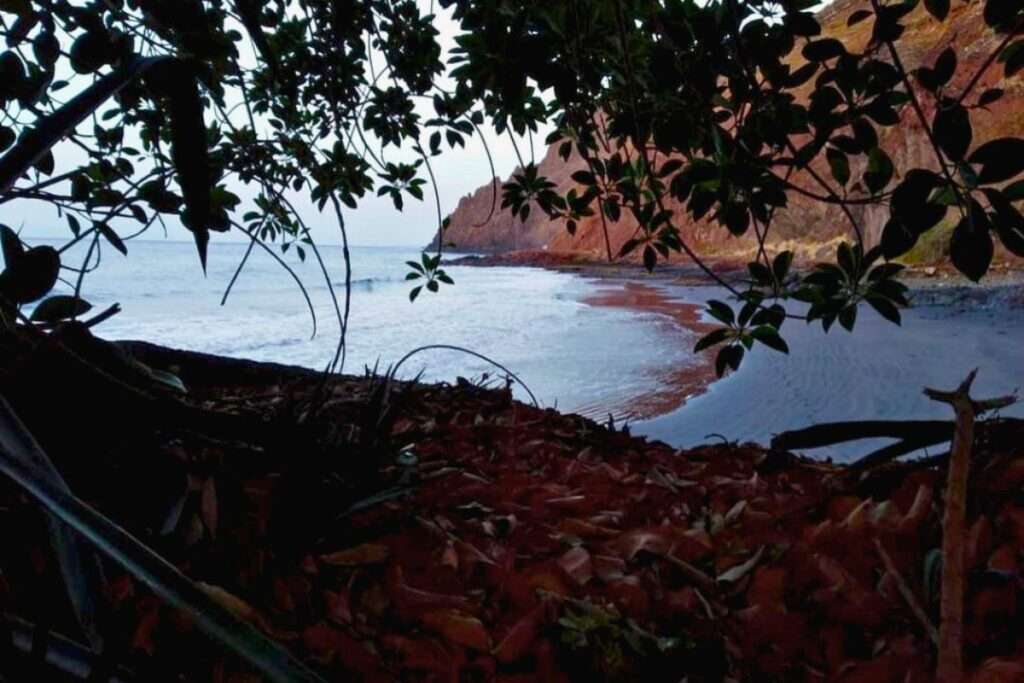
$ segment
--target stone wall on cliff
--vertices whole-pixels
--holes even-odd
[[[568,234],[564,221],[552,221],[535,208],[525,222],[514,218],[508,210],[501,210],[500,181],[493,180],[498,199],[489,183],[462,199],[450,216],[451,222],[444,239],[461,251],[499,252],[544,249],[604,259],[609,248],[614,255],[634,233],[637,225],[625,213],[618,223],[607,223],[607,235],[599,215],[580,222],[575,235]],[[929,17],[922,3],[906,19],[907,30],[898,47],[908,70],[933,62],[948,45],[954,46],[961,66],[947,90],[957,93],[1000,41],[981,17],[982,3],[954,3],[947,21],[940,23]],[[832,253],[838,240],[850,237],[851,227],[838,206],[825,204],[791,191],[788,206],[778,212],[768,235],[772,249],[793,249],[802,260],[815,260]],[[968,101],[998,83],[1007,93],[992,106],[972,111],[975,145],[1000,136],[1024,136],[1024,79],[1019,75],[1004,81],[1001,63],[987,69]],[[910,106],[903,109],[897,126],[877,128],[881,143],[892,159],[897,171],[920,166],[938,169],[934,154]],[[746,257],[753,253],[755,242],[752,234],[736,239],[724,228],[706,221],[693,222],[680,204],[669,199],[668,205],[685,240],[704,255],[726,257]],[[819,14],[824,34],[840,38],[852,52],[863,50],[870,36],[872,20],[847,27],[847,19],[853,11],[870,6],[868,0],[838,0]],[[563,194],[576,185],[569,176],[584,165],[576,155],[563,162],[552,145],[539,165],[540,174],[547,176]],[[877,243],[889,212],[886,206],[854,206],[850,209],[863,227],[868,244]],[[821,191],[805,173],[796,173],[792,182],[817,193]],[[935,107],[930,96],[918,93],[930,119]],[[823,177],[831,177],[823,158],[814,165]],[[864,170],[853,164],[854,179]],[[794,53],[794,68],[803,60]]]

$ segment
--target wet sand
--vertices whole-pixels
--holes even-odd
[[[712,368],[716,348],[693,356],[693,363],[680,368],[672,367],[653,378],[651,391],[627,398],[614,414],[630,417],[632,431],[685,448],[709,441],[709,434],[720,434],[731,440],[767,443],[775,433],[830,421],[880,419],[949,419],[948,407],[927,400],[920,391],[926,386],[951,389],[974,367],[981,368],[975,390],[979,398],[1017,392],[1024,386],[1024,354],[1019,343],[1024,336],[1024,288],[1019,284],[986,286],[947,285],[918,282],[912,293],[913,307],[904,311],[903,326],[893,326],[864,305],[854,334],[836,328],[826,335],[819,324],[808,325],[790,320],[782,331],[792,350],[788,356],[756,345],[739,370],[718,381]],[[689,348],[714,325],[702,320],[700,311],[707,298],[727,299],[725,291],[711,287],[695,287],[662,282],[646,283],[601,280],[602,289],[584,301],[590,305],[628,308],[662,316],[674,328],[670,336]],[[876,439],[810,451],[807,455],[847,462],[888,443]],[[1024,405],[1019,403],[1002,414],[1024,417]]]
[[[965,298],[962,292],[914,293],[915,306],[903,312],[903,326],[892,325],[866,306],[859,311],[856,329],[852,334],[836,327],[826,334],[819,325],[788,320],[781,332],[792,350],[788,356],[757,345],[747,355],[739,371],[709,385],[703,393],[670,412],[634,425],[634,431],[682,447],[708,442],[710,433],[720,434],[730,440],[766,443],[777,433],[830,421],[885,419],[952,419],[948,406],[928,400],[922,393],[923,387],[953,388],[974,368],[980,368],[974,395],[983,398],[1021,392],[1024,382],[1024,312],[1017,288],[970,287],[971,296]],[[874,439],[806,452],[810,456],[848,462],[889,443]],[[711,288],[664,286],[667,299],[686,303],[724,297],[724,292]],[[1024,416],[1024,404],[1019,403],[1001,412],[1006,416]]]
[[[588,305],[629,309],[664,316],[676,329],[671,333],[676,342],[691,348],[699,338],[714,327],[701,320],[699,304],[676,301],[664,288],[633,281],[609,282],[601,280],[602,289],[582,301]],[[707,351],[694,355],[692,364],[675,368],[666,368],[656,380],[650,390],[638,396],[625,398],[623,405],[600,409],[595,406],[591,412],[610,412],[617,417],[632,421],[648,419],[677,410],[689,399],[704,392],[715,379],[714,366],[714,351]]]
[[[739,371],[717,380],[712,366],[717,348],[695,355],[684,367],[669,367],[651,376],[650,391],[625,397],[617,405],[597,404],[581,407],[578,412],[605,422],[609,412],[630,422],[632,431],[684,448],[707,442],[713,433],[731,440],[766,443],[777,433],[829,421],[881,419],[950,419],[948,407],[927,400],[920,391],[924,387],[953,388],[976,366],[980,369],[975,391],[979,397],[1002,395],[1024,388],[1024,270],[1001,264],[978,286],[947,270],[921,267],[909,269],[904,280],[911,288],[912,307],[904,311],[902,327],[883,320],[868,306],[861,306],[853,335],[837,326],[827,335],[818,323],[787,322],[782,332],[792,351],[788,356],[757,345],[747,354]],[[700,317],[705,300],[730,298],[722,288],[711,286],[690,265],[659,269],[652,275],[628,264],[582,264],[550,257],[543,267],[575,274],[596,284],[599,291],[583,300],[589,305],[631,309],[660,316],[670,328],[669,337],[688,350],[713,326]],[[807,452],[814,457],[848,461],[886,444],[875,439]],[[507,257],[476,265],[525,265]],[[1024,400],[1002,414],[1024,417]],[[794,312],[802,312],[803,305],[792,302]]]

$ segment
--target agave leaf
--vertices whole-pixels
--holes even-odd
[[[100,606],[98,600],[102,593],[105,584],[100,559],[91,547],[69,527],[52,514],[47,517],[51,541],[77,620],[94,648],[101,648],[103,643],[98,627]],[[70,496],[70,489],[55,467],[4,399],[0,396],[0,449],[4,458],[13,460],[56,489]]]
[[[285,650],[215,600],[176,568],[113,522],[72,494],[64,484],[33,460],[37,447],[23,440],[28,436],[8,405],[0,399],[0,471],[7,475],[26,493],[40,503],[69,535],[78,534],[126,570],[169,604],[192,617],[197,627],[220,644],[249,663],[270,680],[281,683],[322,682],[321,678]]]

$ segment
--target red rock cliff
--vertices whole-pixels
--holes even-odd
[[[567,232],[564,221],[551,221],[536,208],[525,222],[514,219],[509,211],[500,209],[500,182],[494,179],[499,195],[492,215],[493,189],[489,183],[462,199],[452,213],[446,240],[462,251],[500,252],[530,249],[546,249],[603,258],[606,253],[604,233],[599,215],[581,222],[574,237]],[[939,23],[926,13],[923,2],[905,19],[906,31],[898,46],[907,69],[932,64],[948,44],[955,48],[961,66],[950,88],[955,92],[962,87],[1002,39],[986,26],[981,15],[983,3],[954,3],[946,22]],[[789,206],[777,214],[769,236],[773,247],[794,249],[802,258],[818,258],[833,252],[836,241],[848,236],[849,225],[839,209],[790,193]],[[1000,84],[1007,95],[986,110],[972,112],[975,145],[1000,136],[1024,136],[1024,80],[1018,75]],[[904,108],[900,125],[878,129],[883,148],[890,154],[897,171],[917,166],[937,168],[933,152],[910,106]],[[678,203],[668,201],[686,240],[702,254],[721,256],[747,256],[753,251],[753,235],[732,238],[724,228],[706,221],[692,222]],[[868,0],[838,0],[819,14],[824,33],[842,40],[852,52],[864,50],[873,22],[869,20],[847,27],[847,18],[853,11],[869,6]],[[584,165],[577,156],[563,162],[552,145],[539,165],[540,172],[556,184],[562,195],[575,185],[569,176]],[[862,222],[869,243],[876,243],[888,214],[887,207],[851,207],[856,218]],[[613,254],[632,236],[637,225],[624,214],[619,223],[609,223],[609,239]],[[1003,67],[998,63],[987,70],[968,101],[974,101],[980,93],[1003,79]],[[818,190],[806,175],[796,174],[793,181],[806,189]],[[935,109],[929,96],[920,97],[930,119]],[[819,160],[822,176],[831,178],[823,160]],[[795,67],[803,59],[794,54]],[[863,169],[854,168],[855,179]]]

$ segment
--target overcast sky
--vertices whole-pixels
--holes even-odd
[[[428,189],[422,202],[406,195],[403,213],[396,212],[390,199],[369,195],[361,201],[357,210],[346,210],[346,221],[350,242],[355,245],[375,246],[394,245],[426,245],[432,238],[437,226],[437,214],[432,192]],[[444,144],[441,155],[431,160],[437,180],[443,216],[454,210],[460,198],[487,183],[491,176],[491,170],[479,136],[474,136],[463,149],[448,150]],[[0,221],[22,231],[26,238],[62,238],[71,236],[65,220],[57,215],[56,208],[39,202],[15,201],[3,205]],[[291,198],[319,244],[339,243],[340,238],[331,208],[322,213],[301,194]],[[507,135],[499,137],[483,126],[498,177],[505,178],[519,165],[513,146]],[[454,43],[457,27],[448,14],[435,5],[437,11],[441,13],[436,22],[445,56]],[[55,151],[57,174],[82,162],[83,156],[78,149],[68,145],[61,145]],[[539,159],[544,153],[543,140],[551,129],[547,129],[534,136],[534,152]],[[228,187],[244,199],[240,211],[250,210],[252,194],[239,187]],[[192,237],[179,225],[170,225],[169,238],[187,240]],[[213,240],[245,241],[244,235],[227,233],[214,235]],[[522,140],[517,143],[522,154],[529,160],[530,141]],[[162,238],[162,231],[156,228],[147,233],[148,238]],[[434,114],[428,103],[421,113],[425,120]],[[394,147],[389,147],[388,159],[399,160]],[[431,0],[422,0],[423,6],[429,6]],[[430,130],[423,135],[424,147]],[[405,156],[410,161],[415,156]]]

